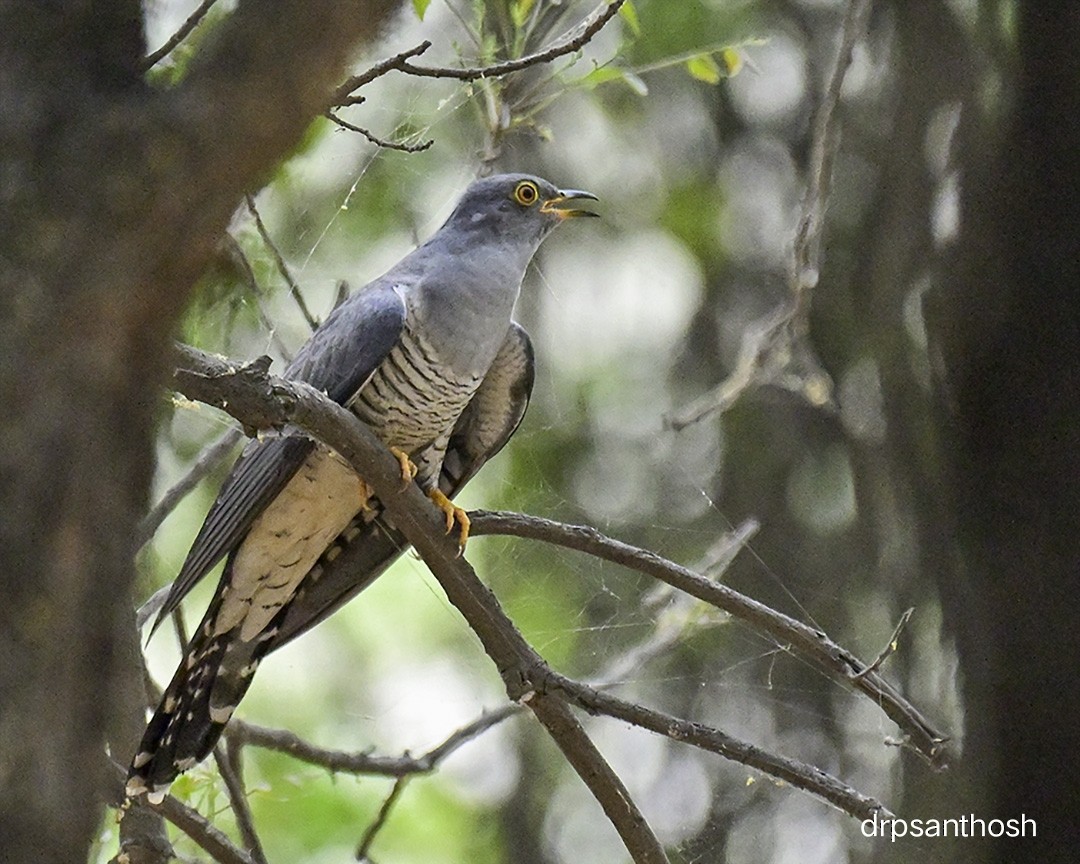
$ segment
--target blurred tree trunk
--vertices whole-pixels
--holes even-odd
[[[204,268],[236,202],[291,149],[340,79],[353,44],[373,37],[396,4],[391,0],[241,4],[177,89],[154,92],[143,83],[143,21],[139,0],[111,3],[28,4],[4,0],[0,4],[0,441],[0,694],[0,859],[6,862],[83,861],[99,815],[105,734],[119,682],[121,639],[131,639],[132,531],[145,507],[152,472],[155,404],[172,334],[194,280]]]
[[[961,128],[962,226],[952,276],[930,300],[932,336],[941,347],[957,519],[972,597],[989,613],[984,620],[943,584],[949,620],[959,638],[967,701],[966,760],[978,760],[968,770],[992,789],[992,817],[1009,818],[1026,814],[1038,823],[1037,842],[1024,842],[1025,858],[1044,862],[1074,860],[1080,834],[1072,807],[1080,768],[1080,691],[1074,676],[1080,646],[1080,185],[1080,59],[1080,4],[1068,0],[1019,4],[1018,69],[1010,120],[1000,134],[993,131],[994,118],[973,105],[966,109]],[[1017,840],[998,840],[991,861],[1016,861]]]

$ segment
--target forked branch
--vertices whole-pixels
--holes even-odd
[[[400,491],[400,465],[355,416],[306,385],[268,376],[264,362],[238,368],[181,345],[175,383],[187,396],[225,408],[247,426],[263,428],[293,422],[338,451],[375,487],[390,517],[425,560],[449,598],[467,620],[500,671],[511,699],[529,706],[603,806],[636,861],[664,862],[663,851],[619,780],[594,747],[569,709],[574,705],[593,713],[606,713],[734,759],[819,796],[860,819],[885,807],[814,767],[764,751],[714,729],[619,700],[553,672],[523,638],[443,530],[445,526],[417,486]],[[645,550],[621,544],[590,529],[525,516],[479,512],[474,521],[475,533],[512,533],[556,543],[634,568],[732,613],[840,681],[867,694],[900,724],[915,748],[936,765],[943,761],[942,738],[909,703],[860,661],[818,631]]]

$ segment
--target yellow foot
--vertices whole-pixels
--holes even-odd
[[[407,486],[416,476],[418,471],[417,467],[410,458],[408,453],[396,447],[389,447],[391,453],[398,459],[401,469],[403,486]]]
[[[436,488],[428,492],[428,496],[445,515],[446,519],[446,530],[449,534],[457,523],[460,527],[460,532],[458,540],[459,548],[459,554],[464,551],[469,534],[470,522],[468,515],[463,509],[456,507],[446,495]]]

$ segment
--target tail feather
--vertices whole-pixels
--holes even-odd
[[[208,756],[219,739],[235,708],[252,682],[254,673],[277,628],[267,629],[252,641],[239,640],[239,627],[222,634],[213,635],[213,604],[178,668],[145,732],[128,774],[127,794],[131,796],[148,793],[152,801],[161,799],[172,782],[177,776]]]

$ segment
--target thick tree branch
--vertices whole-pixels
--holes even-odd
[[[554,673],[517,632],[492,595],[444,535],[444,524],[416,487],[400,490],[400,470],[395,460],[354,416],[303,384],[271,378],[261,362],[237,368],[180,345],[181,361],[201,371],[177,370],[175,380],[188,396],[225,407],[242,421],[261,427],[296,423],[338,451],[375,487],[391,518],[419,552],[498,666],[511,699],[528,704],[602,805],[637,861],[663,861],[663,854],[622,785],[601,758],[570,711],[569,702],[595,713],[606,713],[743,762],[819,796],[863,819],[884,806],[810,766],[771,754],[705,726],[626,703]],[[864,690],[906,720],[921,745],[935,734],[913,709],[873,673],[856,677],[866,666],[813,629],[648,552],[603,537],[595,531],[512,514],[477,513],[480,531],[522,534],[561,543],[633,567],[743,618],[843,681]],[[940,740],[926,745],[926,759],[940,758]]]
[[[0,581],[5,599],[0,630],[0,746],[6,746],[0,780],[0,835],[11,860],[82,861],[100,820],[97,777],[85,770],[102,748],[120,672],[115,648],[130,620],[129,598],[134,577],[131,540],[146,508],[152,476],[158,397],[147,384],[164,378],[169,345],[196,279],[204,271],[242,195],[260,185],[326,105],[359,43],[376,36],[399,0],[287,0],[240,3],[193,62],[187,77],[177,88],[156,90],[144,81],[145,42],[141,2],[120,0],[109,3],[0,3],[0,135],[3,145],[4,207],[0,209],[0,392],[9,394],[1,420]]]
[[[259,361],[239,369],[186,346],[177,346],[178,358],[189,368],[176,370],[174,382],[188,396],[223,408],[244,423],[257,428],[279,427],[289,422],[297,424],[336,450],[374,487],[390,518],[415,548],[441,584],[449,600],[461,612],[500,671],[511,700],[526,702],[602,807],[637,864],[660,864],[667,861],[663,849],[617,775],[600,755],[560,694],[538,692],[531,678],[546,667],[541,657],[532,649],[502,611],[490,590],[481,583],[453,540],[445,535],[445,521],[414,483],[402,490],[399,462],[354,415],[304,383],[272,378],[266,374],[267,363]]]

